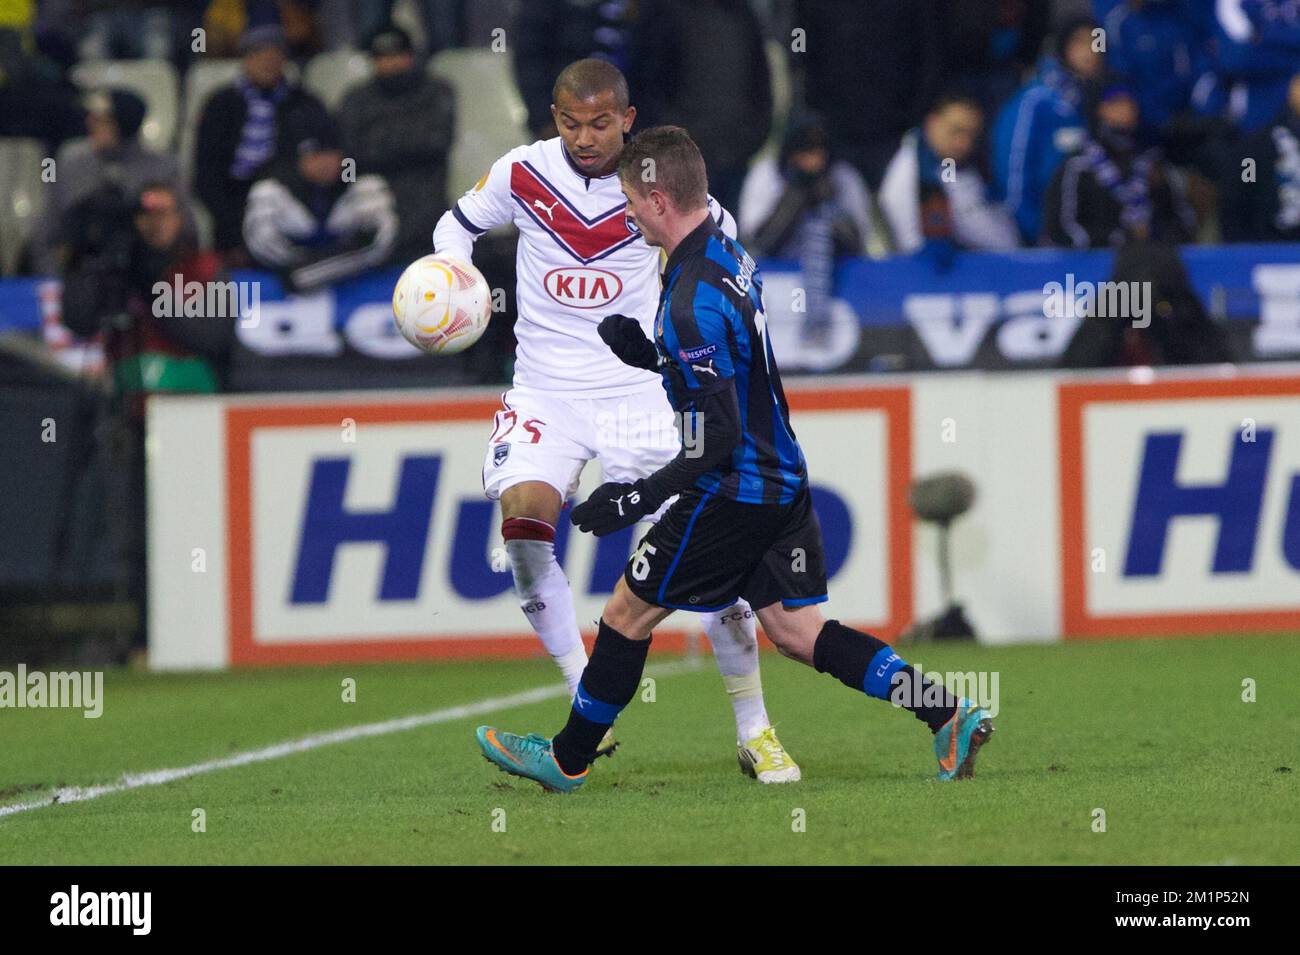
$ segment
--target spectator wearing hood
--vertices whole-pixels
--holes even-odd
[[[1117,80],[1103,83],[1091,99],[1089,130],[1082,147],[1061,165],[1048,189],[1044,212],[1046,233],[1052,244],[1080,249],[1118,247],[1136,239],[1179,244],[1194,239],[1196,223],[1179,174],[1164,163],[1158,148],[1141,149],[1139,136],[1140,112],[1135,92],[1127,83]]]
[[[375,72],[374,78],[350,90],[337,110],[346,154],[356,160],[359,173],[382,175],[392,192],[401,221],[394,257],[408,262],[430,251],[432,231],[447,206],[448,155],[454,138],[455,94],[449,83],[431,76],[418,65],[408,33],[391,25],[375,33],[368,45]]]
[[[292,123],[287,127],[279,155],[269,175],[255,183],[248,198],[243,231],[246,246],[256,263],[281,274],[291,290],[306,291],[336,283],[375,268],[389,259],[398,235],[398,220],[391,192],[381,176],[363,173],[352,182],[345,180],[341,147],[333,122],[328,119]]]
[[[194,173],[195,192],[213,218],[213,247],[234,264],[238,264],[245,204],[253,182],[275,158],[280,129],[290,121],[321,122],[329,116],[320,100],[288,81],[284,71],[288,56],[284,32],[278,25],[263,25],[247,30],[240,39],[241,75],[235,82],[213,93],[204,106],[198,125]]]
[[[46,207],[32,240],[33,265],[37,274],[54,275],[60,273],[62,240],[69,230],[75,233],[75,223],[68,223],[72,210],[88,196],[107,187],[116,188],[124,198],[132,195],[148,182],[179,183],[179,169],[172,155],[155,152],[140,142],[139,131],[146,115],[145,102],[133,92],[120,89],[97,90],[85,96],[87,136],[65,144],[58,152],[55,163],[56,176],[50,184]]]
[[[749,170],[740,195],[738,227],[742,242],[753,255],[793,259],[799,263],[809,319],[804,330],[814,338],[826,327],[833,289],[834,264],[837,256],[862,255],[872,227],[869,194],[860,174],[848,162],[832,160],[830,134],[819,118],[809,115],[790,124],[778,155],[760,160]]]
[[[1091,17],[1077,17],[1067,21],[1057,36],[1054,56],[1045,57],[1035,78],[1005,105],[994,123],[991,147],[995,197],[1004,201],[1016,222],[1025,244],[1037,245],[1042,233],[1042,205],[1045,192],[1062,160],[1080,145],[1085,133],[1084,103],[1088,84],[1101,76],[1104,62],[1093,37],[1098,25]]]
[[[982,129],[982,114],[976,100],[963,94],[949,94],[940,98],[926,115],[920,127],[907,133],[886,171],[879,195],[880,206],[893,235],[895,250],[905,254],[923,252],[934,257],[936,264],[945,267],[955,249],[1008,250],[1019,246],[1019,234],[1004,205],[988,200],[988,188],[972,159]]]
[[[1246,140],[1236,163],[1229,166],[1223,183],[1220,216],[1224,240],[1230,242],[1300,242],[1300,67],[1289,83],[1287,103],[1272,121]],[[1247,181],[1243,160],[1254,161],[1254,175]]]

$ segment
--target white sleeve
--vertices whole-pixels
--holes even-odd
[[[752,237],[767,220],[781,198],[784,184],[774,160],[769,158],[759,161],[751,167],[744,180],[740,196],[738,222],[744,224],[745,236]]]
[[[884,218],[892,234],[894,246],[897,252],[904,254],[915,252],[925,243],[920,218],[919,168],[915,159],[914,141],[906,139],[887,166],[877,197]]]
[[[433,233],[434,252],[453,255],[467,262],[471,261],[473,244],[477,238],[491,229],[514,221],[514,206],[511,198],[510,177],[516,151],[512,150],[493,164],[489,171],[440,218]]]
[[[973,169],[958,172],[957,181],[947,187],[953,199],[952,205],[955,230],[961,243],[970,248],[991,251],[1005,251],[1019,247],[1019,234],[1009,213],[1003,205],[986,199],[986,184]]]
[[[367,245],[304,265],[294,270],[293,280],[301,288],[312,288],[333,284],[376,267],[386,260],[395,243],[398,230],[398,220],[391,191],[381,176],[361,176],[346,192],[329,216],[330,225],[346,232],[365,230],[374,232],[373,238]]]
[[[737,227],[736,222],[732,214],[719,204],[710,194],[708,200],[708,208],[710,216],[723,232],[727,236],[733,240],[737,238]]]
[[[874,227],[870,195],[865,182],[855,168],[848,164],[841,162],[834,165],[832,169],[837,188],[837,197],[847,211],[859,232],[863,247],[854,253],[859,255],[864,254],[870,242]]]

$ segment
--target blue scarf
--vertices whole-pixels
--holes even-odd
[[[833,293],[834,255],[833,223],[834,201],[819,204],[808,212],[799,231],[799,246],[798,255],[802,281],[805,289],[807,314],[803,332],[805,338],[816,339],[824,337],[830,326]]]
[[[1120,169],[1118,165],[1096,140],[1089,136],[1083,145],[1082,154],[1087,168],[1098,182],[1121,206],[1121,224],[1131,235],[1138,226],[1149,232],[1152,219],[1152,207],[1149,184],[1151,174],[1156,158],[1156,150],[1148,150],[1134,158],[1126,176]]]
[[[288,83],[282,81],[272,90],[264,90],[241,76],[236,86],[245,99],[247,111],[245,120],[230,169],[230,174],[234,179],[247,180],[266,162],[274,156],[276,144],[276,107],[289,91]]]

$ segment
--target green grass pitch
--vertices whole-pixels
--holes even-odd
[[[11,864],[415,863],[560,864],[1297,864],[1300,849],[1300,638],[1291,634],[989,648],[973,645],[909,648],[904,654],[930,671],[997,671],[999,678],[997,732],[982,753],[974,781],[937,784],[929,734],[918,720],[774,654],[764,654],[763,672],[770,713],[806,777],[799,784],[763,787],[741,776],[735,762],[731,711],[711,659],[657,676],[653,702],[634,699],[617,726],[622,746],[574,796],[558,796],[497,772],[477,752],[471,731],[480,723],[551,734],[562,725],[567,706],[558,698],[361,739],[81,801],[0,815],[0,862]],[[547,659],[525,661],[349,666],[196,675],[106,674],[103,717],[89,720],[74,710],[0,709],[0,807],[34,801],[56,786],[109,784],[130,773],[188,766],[316,733],[452,707],[554,684],[556,673]],[[355,678],[357,702],[343,702],[341,683]],[[206,832],[192,832],[193,810],[205,810]],[[1257,702],[1242,701],[1246,678],[1256,681]],[[1105,812],[1105,832],[1093,831],[1097,809]]]

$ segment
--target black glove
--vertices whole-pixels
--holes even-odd
[[[646,516],[655,512],[663,502],[648,491],[643,478],[635,482],[608,482],[598,487],[585,502],[574,507],[571,514],[571,522],[582,531],[591,531],[599,538],[632,525]]]
[[[658,366],[658,353],[654,343],[647,338],[639,323],[631,317],[616,314],[608,316],[602,320],[598,328],[600,336],[618,358],[628,365],[656,372]]]

